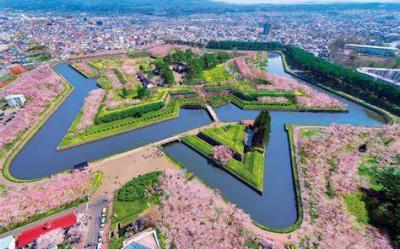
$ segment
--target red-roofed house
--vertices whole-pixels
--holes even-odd
[[[254,125],[254,120],[241,120],[240,123],[244,125],[249,127],[253,127]]]
[[[27,71],[26,68],[21,65],[17,64],[12,66],[8,69],[10,70],[12,74],[16,75],[21,74]]]
[[[53,220],[51,220],[41,225],[32,228],[20,234],[17,238],[17,248],[20,248],[25,246],[35,241],[42,235],[59,228],[65,229],[74,226],[77,222],[77,218],[75,213],[70,213]]]

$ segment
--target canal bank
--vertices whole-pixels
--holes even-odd
[[[188,169],[192,171],[209,186],[220,190],[224,198],[234,203],[251,215],[253,219],[263,226],[278,229],[285,229],[298,221],[297,197],[296,193],[290,154],[288,137],[285,128],[285,124],[313,125],[328,125],[332,123],[374,126],[381,126],[385,121],[380,115],[347,99],[331,94],[346,104],[348,109],[348,113],[325,113],[301,112],[271,111],[271,139],[267,147],[263,195],[259,195],[235,178],[215,166],[186,146],[181,144],[169,150],[182,156],[182,160],[177,160]],[[207,124],[211,123],[209,115],[203,110],[192,110],[182,109],[179,117],[175,119],[93,142],[63,151],[56,151],[57,146],[81,108],[84,99],[89,91],[97,88],[95,80],[85,78],[67,65],[61,64],[55,68],[61,75],[74,85],[75,89],[71,95],[20,152],[12,163],[10,171],[13,176],[26,180],[49,176],[70,169],[77,164],[88,161],[93,161],[146,145]],[[214,109],[215,113],[222,122],[236,122],[242,119],[254,119],[260,112],[243,110],[232,104],[227,104]],[[268,68],[270,72],[283,74],[288,76],[283,67],[281,57],[271,53]],[[321,90],[310,83],[311,87]]]

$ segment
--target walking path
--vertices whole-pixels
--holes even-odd
[[[212,107],[211,106],[207,104],[206,107],[207,110],[211,117],[213,121],[217,122],[221,122],[220,121],[216,113]]]

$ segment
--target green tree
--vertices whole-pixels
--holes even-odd
[[[174,59],[172,55],[170,54],[169,54],[163,58],[164,63],[171,64],[174,62]]]
[[[142,98],[149,97],[150,95],[150,90],[147,88],[143,86],[139,86],[137,89],[137,93],[138,97],[142,99]]]
[[[374,203],[371,208],[370,204],[370,213],[373,223],[377,225],[386,229],[389,233],[395,245],[398,246],[400,245],[400,170],[393,167],[390,167],[378,172],[376,179],[377,183],[382,186],[382,190],[379,199],[373,199],[372,203]]]
[[[125,97],[129,96],[129,92],[127,88],[125,86],[122,90],[122,93],[123,97],[127,98]]]
[[[268,111],[264,110],[265,111],[261,111],[254,122],[254,132],[252,140],[252,146],[263,148],[267,144],[269,140],[270,128],[271,117]]]
[[[160,75],[165,81],[168,84],[173,84],[174,82],[174,76],[172,71],[170,68],[169,64],[165,63],[163,60],[157,59],[154,63],[154,64]]]

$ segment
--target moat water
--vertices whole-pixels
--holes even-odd
[[[322,113],[271,111],[271,132],[270,141],[266,148],[266,157],[263,195],[259,194],[238,180],[217,167],[200,155],[183,144],[177,143],[164,146],[165,151],[213,188],[218,188],[224,197],[249,213],[254,220],[266,226],[277,228],[284,228],[294,223],[297,219],[297,209],[287,132],[284,129],[284,124],[327,125],[334,123],[373,126],[381,126],[384,122],[383,116],[360,105],[331,93],[326,93],[345,103],[349,112],[345,113]],[[209,116],[203,109],[182,109],[178,118],[103,139],[62,151],[57,151],[56,148],[81,108],[88,92],[98,87],[94,79],[87,79],[66,64],[56,65],[55,70],[74,86],[73,92],[24,147],[11,163],[10,172],[13,177],[26,180],[49,176],[70,169],[75,165],[83,162],[96,160],[139,147],[152,142],[161,140],[188,130],[211,123]],[[221,121],[238,121],[242,119],[253,119],[258,115],[258,111],[245,111],[232,104],[228,104],[214,109]],[[280,54],[269,54],[268,71],[288,76],[284,71]],[[310,86],[320,91],[324,91],[312,85]]]

